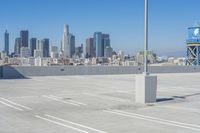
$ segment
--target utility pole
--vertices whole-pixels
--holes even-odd
[[[157,76],[155,76],[149,75],[148,66],[147,58],[148,44],[148,0],[145,0],[145,6],[144,29],[144,70],[143,74],[139,75],[136,75],[135,90],[136,88],[135,102],[138,103],[145,104],[150,103],[154,103],[156,102],[157,84]]]
[[[145,0],[145,23],[144,28],[145,26],[144,31],[144,74],[147,75],[148,75],[148,63],[147,58],[148,44],[148,0]]]

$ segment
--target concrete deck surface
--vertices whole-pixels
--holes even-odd
[[[18,79],[0,80],[0,133],[200,133],[200,73],[192,74],[158,74],[158,102],[154,104],[144,105],[135,104],[134,100],[135,94],[135,75],[112,75],[90,76],[73,76],[33,77],[29,79]]]

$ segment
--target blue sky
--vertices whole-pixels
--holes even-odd
[[[101,31],[105,33],[109,33],[111,37],[111,45],[116,50],[124,50],[126,53],[133,54],[139,50],[143,49],[143,42],[144,0],[0,0],[0,49],[3,50],[3,35],[6,28],[7,27],[10,34],[10,46],[13,51],[14,39],[19,36],[20,29],[29,29],[29,37],[36,37],[39,39],[46,38],[50,38],[51,45],[52,44],[60,46],[60,43],[63,31],[63,27],[66,22],[70,27],[70,32],[76,36],[76,45],[85,44],[85,39],[88,37],[92,37],[95,31]],[[150,34],[149,47],[158,53],[164,53],[180,51],[185,51],[185,40],[187,36],[187,27],[194,25],[195,21],[200,21],[200,0],[149,0],[149,10],[150,14],[149,19],[149,32]]]

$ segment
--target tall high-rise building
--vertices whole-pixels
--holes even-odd
[[[102,38],[103,40],[102,41],[105,49],[107,46],[110,46],[110,39],[109,34],[102,34]]]
[[[21,43],[21,47],[28,47],[28,39],[29,41],[28,36],[28,30],[22,30],[20,31]]]
[[[69,38],[70,50],[70,57],[72,57],[75,53],[75,36],[73,34],[69,34]]]
[[[15,56],[19,56],[18,57],[20,56],[21,42],[21,38],[20,37],[15,39],[15,43],[14,50]]]
[[[84,51],[83,44],[81,44],[81,53],[85,52]]]
[[[4,36],[4,51],[5,51],[8,56],[9,54],[9,34],[7,30],[6,29]]]
[[[96,57],[104,57],[104,51],[107,46],[110,46],[110,41],[109,34],[103,34],[100,32],[95,32],[94,35],[94,44],[96,51]]]
[[[30,46],[31,56],[34,57],[34,50],[36,49],[36,45],[37,39],[35,38],[31,38],[30,41]]]
[[[65,58],[69,58],[70,56],[70,44],[69,31],[69,27],[66,23],[64,26],[64,31],[62,41],[62,47],[61,48],[63,52],[63,57]]]
[[[43,57],[49,57],[49,39],[46,38],[42,40],[43,50]]]
[[[100,32],[95,32],[94,35],[94,43],[96,51],[96,57],[103,57],[103,52],[102,39],[102,33]]]
[[[40,57],[42,58],[43,56],[43,41],[41,40],[37,40],[36,47],[36,49],[34,51],[34,56],[35,58]]]
[[[50,53],[51,58],[58,58],[59,53],[58,52],[58,47],[56,46],[51,46],[51,55]]]
[[[95,56],[95,52],[94,39],[93,38],[90,38],[86,39],[86,58],[96,57]]]
[[[36,50],[40,50],[43,51],[43,44],[42,40],[37,40],[36,46]]]
[[[75,53],[75,36],[73,34],[69,33],[69,27],[66,23],[64,26],[64,31],[62,40],[61,45],[61,50],[63,54],[63,57],[66,58],[71,58]]]
[[[42,40],[37,40],[36,46],[36,50],[33,50],[35,51],[33,52],[38,54],[33,56],[35,57],[38,57],[38,55],[41,57],[49,57],[49,51],[50,53],[49,48],[49,39],[46,38]]]
[[[104,57],[105,55],[105,49],[106,47],[110,47],[110,39],[109,34],[102,34],[102,44],[103,42],[102,46],[104,51],[103,52]]]
[[[111,57],[112,57],[112,54],[113,50],[110,46],[106,46],[104,50],[104,57],[108,57],[106,58]]]

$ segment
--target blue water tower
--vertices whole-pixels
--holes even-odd
[[[189,27],[188,30],[188,38],[186,42],[187,44],[187,50],[186,57],[187,55],[186,65],[199,65],[200,63],[200,26],[195,26],[193,27]]]

